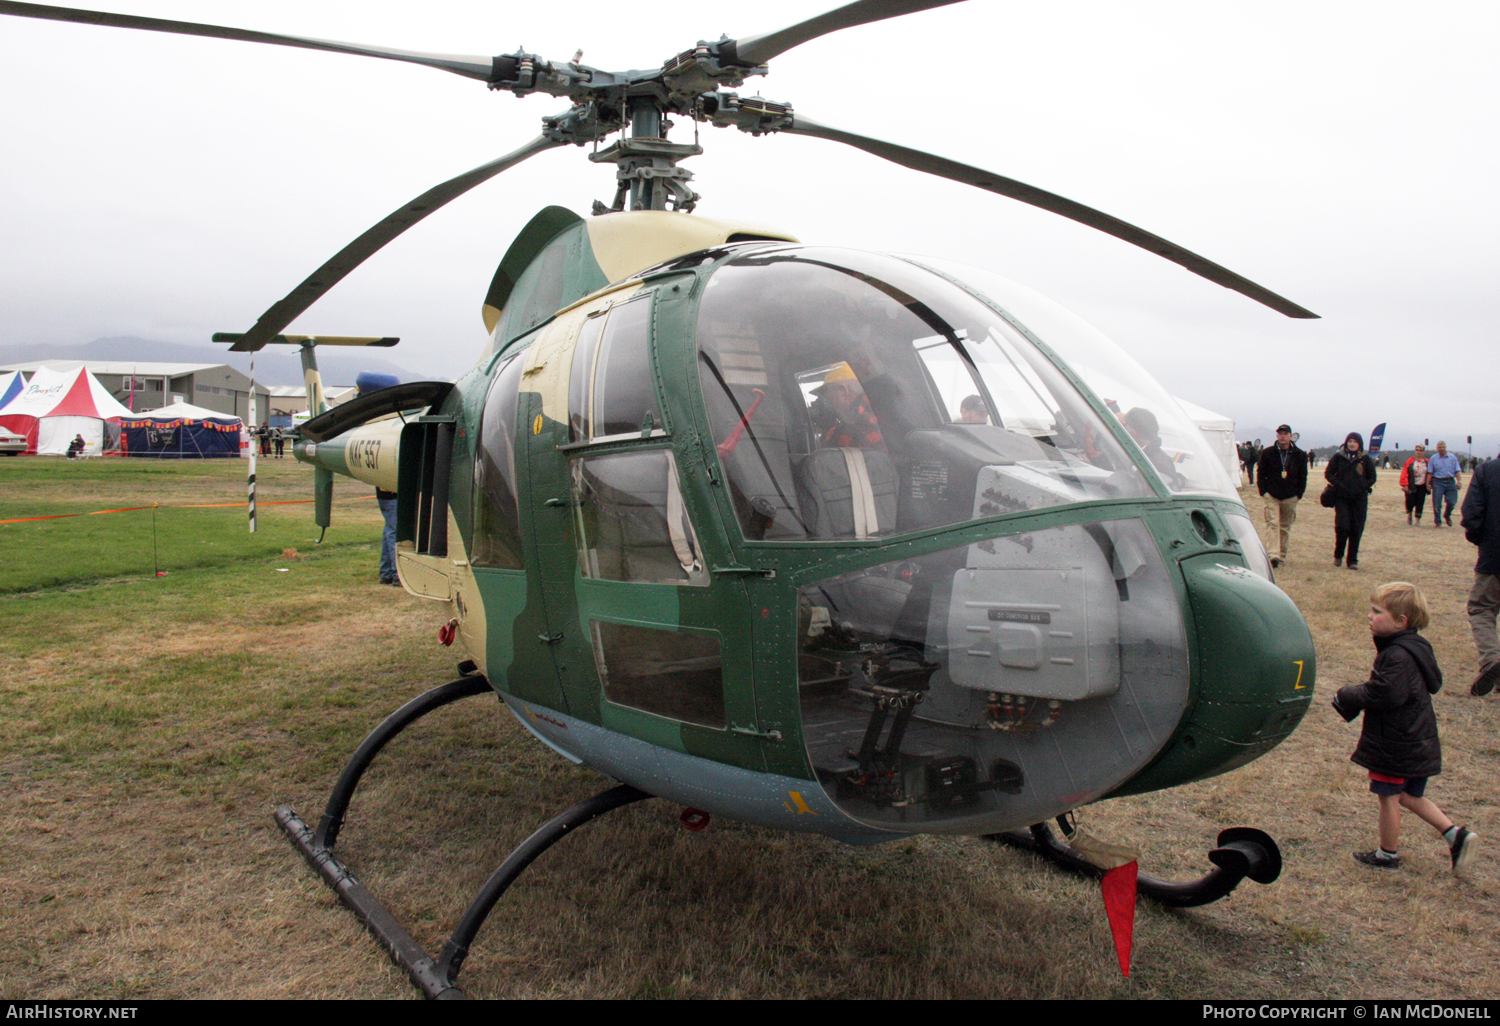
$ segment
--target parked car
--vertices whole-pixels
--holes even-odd
[[[0,427],[0,455],[14,456],[25,452],[28,447],[24,436]]]

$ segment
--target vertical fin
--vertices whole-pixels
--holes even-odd
[[[322,466],[314,466],[314,475],[315,523],[325,531],[331,524],[331,506],[334,480],[332,471]]]
[[[310,339],[301,343],[300,348],[301,360],[309,412],[313,417],[326,411],[327,407],[325,399],[323,386],[315,355],[316,340]]]
[[[307,339],[300,344],[300,352],[308,409],[311,416],[316,416],[326,412],[327,408],[323,386],[315,355],[316,339]],[[320,544],[331,522],[331,507],[334,481],[332,471],[320,466],[314,468],[315,523],[322,529],[318,540]]]

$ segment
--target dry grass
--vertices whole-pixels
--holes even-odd
[[[1287,858],[1283,879],[1268,888],[1252,888],[1194,916],[1217,917],[1237,906],[1269,938],[1294,947],[1307,967],[1306,982],[1278,994],[1339,997],[1494,997],[1500,964],[1500,927],[1492,913],[1500,882],[1495,850],[1500,822],[1492,792],[1500,713],[1493,701],[1471,698],[1467,691],[1478,667],[1464,609],[1476,552],[1457,528],[1407,527],[1395,470],[1384,472],[1374,493],[1358,573],[1332,566],[1333,514],[1317,505],[1315,488],[1301,505],[1292,537],[1291,564],[1280,572],[1279,583],[1297,601],[1313,630],[1319,659],[1318,697],[1298,733],[1271,754],[1238,772],[1172,792],[1107,803],[1092,811],[1092,821],[1141,835],[1150,827],[1150,864],[1191,866],[1198,854],[1175,839],[1204,836],[1211,825],[1255,824],[1274,834]],[[1327,705],[1337,687],[1367,679],[1373,652],[1364,616],[1372,587],[1388,580],[1410,580],[1426,591],[1434,616],[1428,631],[1447,681],[1435,702],[1444,743],[1444,770],[1427,792],[1456,822],[1473,824],[1485,839],[1476,870],[1467,882],[1451,877],[1447,849],[1426,825],[1407,814],[1402,829],[1403,870],[1397,875],[1358,869],[1348,857],[1351,851],[1375,846],[1375,804],[1363,772],[1347,760],[1358,736],[1359,721],[1346,725]],[[1246,502],[1259,523],[1259,499],[1246,488]]]
[[[1376,492],[1360,574],[1331,567],[1331,514],[1304,502],[1283,584],[1305,610],[1319,644],[1319,698],[1296,736],[1258,763],[1213,781],[1085,810],[1089,830],[1142,844],[1144,870],[1169,879],[1200,875],[1211,840],[1225,825],[1256,825],[1278,838],[1287,860],[1282,880],[1192,911],[1139,908],[1133,977],[1119,977],[1095,886],[978,839],[920,838],[863,849],[716,820],[703,834],[681,830],[673,806],[643,802],[591,824],[540,859],[490,917],[461,979],[476,995],[545,997],[1491,997],[1500,978],[1498,818],[1487,790],[1496,754],[1497,705],[1466,695],[1475,660],[1461,609],[1474,557],[1458,531],[1406,528],[1391,475]],[[373,584],[374,527],[369,548],[307,553],[287,575],[263,565],[174,575],[162,582],[0,600],[11,631],[0,645],[0,996],[11,998],[270,997],[411,997],[415,992],[281,838],[268,813],[282,801],[314,820],[343,758],[372,724],[402,700],[451,675],[452,653],[431,641],[442,608]],[[358,796],[340,846],[349,862],[432,952],[495,864],[546,817],[608,783],[551,755],[485,698],[428,717],[383,755]],[[1426,588],[1437,614],[1430,635],[1451,682],[1437,700],[1446,765],[1429,794],[1486,838],[1474,879],[1456,881],[1432,832],[1408,817],[1399,875],[1360,869],[1348,853],[1374,844],[1375,804],[1348,758],[1357,733],[1326,706],[1334,686],[1363,678],[1372,654],[1362,615],[1371,585],[1400,577]]]

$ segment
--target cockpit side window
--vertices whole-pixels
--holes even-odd
[[[732,500],[747,539],[794,540],[808,536],[797,506],[792,467],[796,454],[806,454],[809,444],[805,423],[790,415],[783,382],[770,380],[758,339],[737,333],[732,325],[725,325],[713,350],[699,351],[700,378],[719,458],[729,472]]]
[[[518,353],[506,358],[494,377],[484,407],[475,472],[476,516],[472,560],[474,565],[510,569],[524,569],[516,486],[516,421],[520,379],[524,361]]]
[[[569,416],[571,442],[584,442],[620,436],[660,432],[664,426],[652,371],[651,344],[651,300],[648,294],[611,308],[607,313],[592,317],[582,327],[574,352],[570,379]]]
[[[587,442],[592,437],[591,398],[599,342],[608,314],[606,310],[585,320],[574,347],[570,378],[569,405],[569,442]]]

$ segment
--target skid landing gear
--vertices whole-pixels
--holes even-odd
[[[1137,892],[1166,907],[1196,907],[1213,902],[1229,894],[1246,877],[1260,884],[1268,884],[1278,879],[1282,866],[1281,854],[1273,839],[1260,830],[1240,827],[1222,831],[1208,857],[1215,867],[1199,880],[1179,883],[1166,881],[1140,873],[1137,879]],[[1046,823],[1032,825],[1029,834],[1016,831],[987,835],[986,839],[1029,850],[1069,871],[1098,878],[1103,873],[1056,836]]]
[[[465,911],[437,959],[431,958],[379,901],[340,861],[332,851],[356,786],[378,752],[400,732],[426,714],[460,700],[493,691],[484,677],[473,673],[433,689],[407,703],[381,723],[357,749],[340,776],[316,831],[310,830],[289,805],[275,811],[276,822],[308,862],[362,922],[392,958],[430,999],[460,999],[467,997],[455,981],[476,935],[502,894],[537,857],[576,828],[617,808],[652,796],[628,785],[618,785],[576,804],[547,822],[513,851],[487,881]]]

